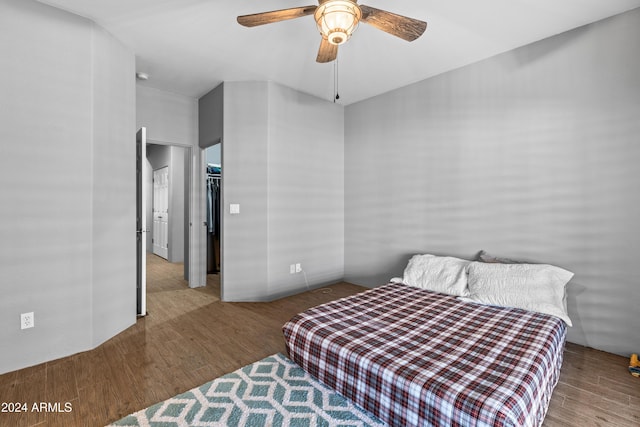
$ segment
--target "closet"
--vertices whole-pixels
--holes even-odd
[[[207,201],[206,221],[207,235],[207,274],[217,274],[220,270],[220,211],[221,189],[221,165],[208,163],[206,177]]]

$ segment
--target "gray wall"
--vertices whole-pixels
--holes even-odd
[[[0,281],[3,295],[0,299],[0,374],[93,348],[135,322],[135,180],[135,115],[134,54],[90,21],[29,0],[1,0],[0,27],[0,96],[2,100],[0,118],[0,182],[0,266]],[[20,313],[35,311],[35,329],[20,330]]]
[[[289,264],[301,263],[311,287],[340,280],[343,275],[343,255],[344,239],[343,216],[344,193],[343,108],[338,105],[294,91],[274,83],[260,82],[231,82],[224,84],[223,138],[222,151],[224,179],[222,204],[223,208],[222,263],[223,299],[230,301],[272,299],[279,296],[304,290],[306,286],[304,274],[289,274]],[[229,203],[240,203],[240,215],[229,215]]]
[[[224,85],[220,84],[198,100],[198,115],[199,137],[199,145],[203,148],[207,148],[222,141],[223,134],[223,130],[224,90]]]
[[[345,280],[369,286],[376,286],[401,273],[411,253],[445,254],[472,258],[481,248],[498,255],[534,262],[552,263],[576,272],[569,286],[569,313],[575,326],[569,330],[569,341],[624,355],[640,349],[640,298],[636,268],[640,237],[640,200],[638,166],[640,160],[640,57],[636,41],[640,39],[640,8],[630,12],[480,62],[347,107],[345,118]]]
[[[268,171],[268,271],[269,295],[280,295],[301,291],[305,276],[300,274],[290,275],[289,264],[300,263],[311,286],[341,281],[344,275],[344,109],[338,105],[272,83],[269,87],[269,134],[267,159]]]
[[[267,181],[268,131],[268,83],[264,82],[224,83],[224,140],[222,148],[223,168],[224,173],[223,180],[221,207],[222,219],[221,264],[222,276],[222,299],[228,301],[234,301],[264,299],[268,293],[268,255],[267,251],[268,233],[268,185]],[[228,215],[230,202],[240,204],[240,215]]]
[[[221,144],[217,144],[206,148],[205,152],[206,156],[206,162],[209,164],[221,164]]]
[[[169,175],[170,183],[169,196],[170,204],[169,209],[170,215],[170,232],[169,261],[175,263],[184,262],[185,258],[185,232],[188,228],[184,226],[188,219],[186,205],[187,201],[185,195],[188,190],[186,186],[187,182],[185,172],[185,149],[181,147],[170,146],[170,164]]]
[[[197,99],[137,84],[136,89],[136,123],[138,128],[147,127],[147,138],[149,142],[158,142],[166,144],[176,144],[196,147],[198,143],[198,103]]]
[[[136,71],[134,53],[97,25],[93,24],[93,109],[92,194],[93,198],[92,209],[93,227],[92,240],[93,328],[92,347],[99,345],[135,322],[135,301],[134,295],[136,263],[135,234],[136,191],[132,183],[135,179],[135,89],[135,79],[130,76]],[[69,127],[75,124],[65,123]]]

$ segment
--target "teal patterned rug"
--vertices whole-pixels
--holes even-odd
[[[159,427],[182,426],[250,426],[254,427],[303,426],[385,426],[382,422],[369,413],[351,403],[347,399],[316,381],[296,364],[281,354],[275,354],[203,385],[125,417],[109,426],[140,426]]]

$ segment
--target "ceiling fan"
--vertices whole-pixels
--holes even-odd
[[[358,5],[356,0],[319,0],[319,6],[313,5],[246,15],[238,16],[237,20],[239,24],[248,27],[252,27],[301,17],[313,14],[322,38],[316,61],[320,63],[330,62],[336,59],[339,45],[345,43],[356,29],[359,22],[363,22],[383,31],[410,42],[421,36],[425,31],[427,23],[423,21],[403,16],[365,5]]]

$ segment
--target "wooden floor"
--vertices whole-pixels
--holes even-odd
[[[209,275],[206,288],[190,289],[182,278],[182,265],[169,263],[151,255],[148,262],[148,316],[138,320],[136,324],[96,349],[0,376],[0,402],[26,402],[29,407],[28,413],[16,414],[0,413],[0,426],[103,426],[128,414],[197,386],[276,352],[286,352],[280,326],[296,313],[320,303],[361,291],[361,287],[345,283],[334,285],[328,289],[308,292],[269,303],[224,303],[219,300],[219,283],[216,275]],[[568,343],[560,381],[553,396],[544,426],[640,426],[640,379],[628,375],[626,358]],[[59,404],[63,411],[67,402],[71,405],[71,412],[49,413],[32,411],[31,404],[41,402]]]

